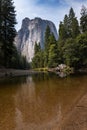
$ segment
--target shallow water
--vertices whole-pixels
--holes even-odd
[[[19,77],[7,79],[0,80],[0,130],[54,130],[55,125],[59,125],[60,124],[62,120],[67,114],[74,106],[79,99],[84,95],[87,90],[87,76],[85,75],[76,76],[72,76],[64,78],[60,78],[56,75],[45,73],[47,74],[36,74],[30,75],[26,77]]]

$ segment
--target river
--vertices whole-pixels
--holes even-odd
[[[59,126],[62,121],[62,120],[67,114],[74,106],[79,99],[84,95],[87,90],[87,75],[81,75],[71,76],[63,78],[61,78],[54,74],[44,73],[46,74],[41,73],[43,74],[34,74],[24,77],[18,77],[12,78],[0,79],[0,130],[55,130],[55,125]]]

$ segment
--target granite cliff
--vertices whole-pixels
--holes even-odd
[[[34,55],[34,46],[36,41],[38,45],[39,42],[40,43],[42,50],[44,47],[44,38],[47,25],[49,26],[51,31],[54,35],[57,41],[58,37],[57,32],[55,25],[50,21],[46,20],[42,20],[41,18],[37,18],[30,20],[29,18],[25,18],[24,20],[23,18],[21,29],[19,30],[15,39],[15,43],[17,48],[19,52],[21,52],[22,55],[26,56],[28,62],[31,62]]]

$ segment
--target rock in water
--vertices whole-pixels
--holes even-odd
[[[35,41],[37,44],[40,43],[42,50],[44,47],[44,38],[47,25],[50,27],[51,33],[52,31],[57,41],[58,37],[58,36],[56,28],[54,24],[50,21],[46,20],[42,20],[41,18],[37,18],[30,20],[29,18],[25,18],[24,20],[23,18],[21,29],[19,30],[17,35],[15,39],[15,43],[18,50],[23,56],[26,56],[27,61],[30,62],[31,62],[34,55],[34,49]]]

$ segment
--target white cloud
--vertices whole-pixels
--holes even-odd
[[[69,7],[73,7],[73,8],[76,13],[76,15],[79,19],[81,10],[82,5],[83,5],[87,6],[87,0],[65,0],[65,1],[68,5]]]

